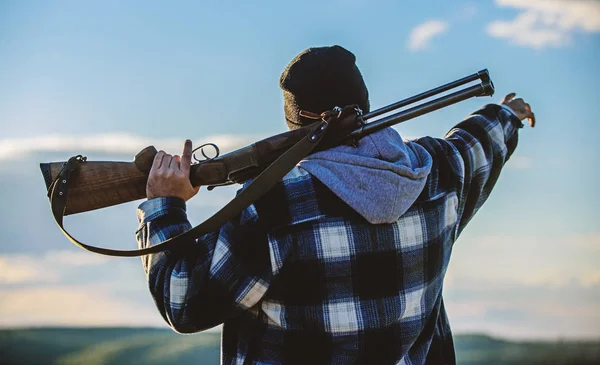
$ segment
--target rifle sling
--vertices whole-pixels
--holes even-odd
[[[80,163],[85,163],[85,159],[80,156],[71,157],[67,162],[49,189],[50,202],[53,215],[56,222],[65,236],[74,244],[90,252],[109,256],[130,257],[141,256],[155,253],[172,248],[177,245],[188,240],[198,238],[207,233],[218,231],[223,224],[236,216],[266,193],[318,145],[326,134],[328,122],[324,120],[309,131],[306,136],[290,148],[254,179],[252,183],[215,214],[200,224],[183,233],[152,246],[140,249],[130,250],[118,250],[98,247],[82,243],[69,234],[63,226],[63,220],[70,182],[74,179],[77,168]]]

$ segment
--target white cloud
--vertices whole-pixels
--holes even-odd
[[[58,280],[58,276],[54,273],[46,273],[32,261],[14,260],[5,256],[0,258],[0,284],[13,284],[36,281],[47,282],[54,282]]]
[[[587,274],[583,279],[582,281],[582,285],[586,287],[600,286],[600,270],[590,270]]]
[[[119,297],[111,292],[108,287],[101,285],[63,285],[50,287],[26,288],[11,290],[0,290],[0,314],[0,327],[27,326],[160,326],[166,326],[156,309],[152,309],[151,301],[139,304]]]
[[[408,49],[412,51],[421,51],[430,47],[432,39],[448,31],[451,24],[455,24],[467,22],[474,18],[478,12],[478,7],[472,3],[470,4],[464,4],[454,10],[451,14],[447,15],[445,20],[433,19],[420,24],[412,29],[407,42]]]
[[[408,42],[408,48],[413,51],[417,51],[426,49],[430,44],[432,39],[448,30],[448,26],[447,22],[439,20],[430,20],[415,27],[411,32]]]
[[[475,331],[485,332],[504,337],[523,338],[597,337],[600,330],[600,312],[596,309],[600,298],[600,274],[597,263],[600,258],[600,235],[571,235],[559,237],[543,237],[534,235],[492,236],[477,236],[465,234],[456,242],[444,287],[444,300],[455,332]],[[0,280],[0,327],[41,326],[86,326],[99,325],[108,326],[137,325],[166,327],[150,296],[139,260],[128,260],[104,257],[77,250],[59,250],[38,254],[0,254],[0,273],[23,269],[24,273],[13,273],[13,281]]]
[[[59,265],[62,267],[66,266],[75,267],[97,265],[101,265],[109,261],[109,257],[89,253],[78,249],[77,251],[69,250],[48,251],[40,258],[44,262],[50,262]]]
[[[453,248],[452,259],[445,279],[444,299],[454,332],[485,332],[493,335],[517,339],[534,338],[556,339],[561,338],[596,338],[600,332],[600,315],[597,304],[600,299],[600,272],[597,264],[600,259],[600,234],[578,234],[555,236],[542,234],[495,236],[475,236],[467,233],[458,239]]]
[[[533,166],[533,162],[531,158],[523,156],[514,156],[513,154],[507,163],[507,167],[515,169],[528,169],[532,167]]]
[[[445,290],[445,304],[452,326],[453,332],[481,332],[496,336],[517,340],[530,339],[541,339],[556,340],[561,338],[584,339],[596,339],[600,331],[600,313],[597,309],[598,287],[590,288],[573,285],[567,290],[548,287],[544,285],[534,286],[507,285],[501,282],[483,281],[463,289],[462,296],[458,296],[451,290]],[[591,290],[596,290],[595,295],[587,294]]]
[[[74,251],[61,250],[47,252],[42,255],[12,254],[6,254],[0,255],[0,284],[14,284],[31,282],[38,283],[43,283],[56,282],[60,281],[63,271],[68,268],[95,265],[101,265],[107,262],[110,258],[103,256],[95,255],[82,251]]]
[[[80,250],[56,250],[43,253],[0,254],[0,327],[43,326],[107,326],[120,325],[166,326],[154,305],[147,290],[147,285],[139,260],[125,260],[96,255]]]
[[[57,250],[39,254],[0,254],[0,327],[51,326],[167,326],[157,310],[148,291],[146,279],[139,260],[126,260],[97,255],[82,251],[70,250]]]
[[[453,249],[453,255],[446,280],[446,287],[452,287],[466,281],[470,281],[475,277],[481,280],[509,283],[515,283],[526,286],[544,285],[555,288],[564,288],[574,283],[586,287],[600,283],[600,278],[597,264],[600,260],[600,235],[596,234],[584,235],[571,235],[548,237],[532,235],[498,236],[471,236],[466,234],[458,239]]]
[[[113,133],[87,136],[69,135],[55,135],[7,139],[0,139],[0,160],[6,160],[24,156],[30,153],[39,152],[66,152],[81,151],[81,153],[98,152],[120,154],[129,154],[133,156],[147,146],[153,145],[158,149],[162,149],[170,153],[180,154],[184,139],[152,139],[124,133]],[[215,135],[193,141],[195,146],[209,142],[217,144],[222,152],[230,151],[244,146],[255,141],[247,136],[235,135]]]
[[[500,7],[512,7],[521,11],[513,20],[508,21],[498,20],[489,24],[487,28],[488,35],[498,38],[504,38],[515,44],[536,48],[541,48],[550,46],[557,47],[563,46],[569,43],[575,30],[590,33],[600,32],[600,1],[592,0],[495,0]]]

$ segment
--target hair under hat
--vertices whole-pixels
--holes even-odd
[[[336,106],[343,107],[347,105],[356,104],[366,113],[369,109],[368,91],[361,74],[355,63],[355,55],[340,46],[335,45],[328,47],[309,48],[302,52],[293,59],[283,72],[280,78],[280,86],[283,91],[284,99],[284,112],[289,129],[295,129],[315,122],[315,120],[304,117],[298,113],[302,110],[318,114],[332,109]]]

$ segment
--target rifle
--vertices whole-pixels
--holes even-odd
[[[484,70],[381,108],[364,115],[358,107],[353,105],[324,112],[316,118],[319,122],[267,138],[221,156],[217,146],[209,143],[216,150],[216,157],[210,158],[201,150],[206,159],[190,167],[190,180],[193,186],[207,186],[211,191],[214,187],[246,182],[253,180],[238,196],[205,222],[180,235],[157,245],[145,249],[125,251],[105,249],[84,244],[78,241],[65,231],[62,222],[64,216],[98,209],[144,198],[148,176],[157,151],[154,146],[148,146],[136,155],[133,162],[89,161],[83,156],[77,155],[64,162],[41,163],[40,167],[45,180],[53,215],[62,232],[75,244],[89,251],[112,256],[139,256],[167,249],[186,238],[197,237],[216,230],[224,223],[234,217],[264,194],[302,159],[311,153],[343,144],[356,144],[360,138],[394,125],[473,97],[494,95],[494,87],[488,71]],[[399,112],[378,118],[383,115],[477,80],[481,82]],[[378,119],[368,123],[373,117]]]

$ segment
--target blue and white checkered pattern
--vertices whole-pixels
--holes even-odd
[[[151,292],[163,317],[172,328],[181,333],[197,332],[223,323],[222,360],[223,364],[393,364],[454,363],[454,349],[442,297],[443,280],[454,242],[467,223],[487,198],[499,175],[501,169],[517,145],[517,129],[523,125],[515,116],[497,105],[488,105],[461,122],[443,140],[427,137],[408,142],[422,144],[433,157],[434,165],[424,189],[411,208],[394,224],[371,225],[307,172],[297,167],[266,195],[221,229],[175,249],[142,258]],[[167,196],[143,202],[138,211],[140,226],[136,236],[142,248],[159,242],[191,228],[185,214],[185,201]]]

